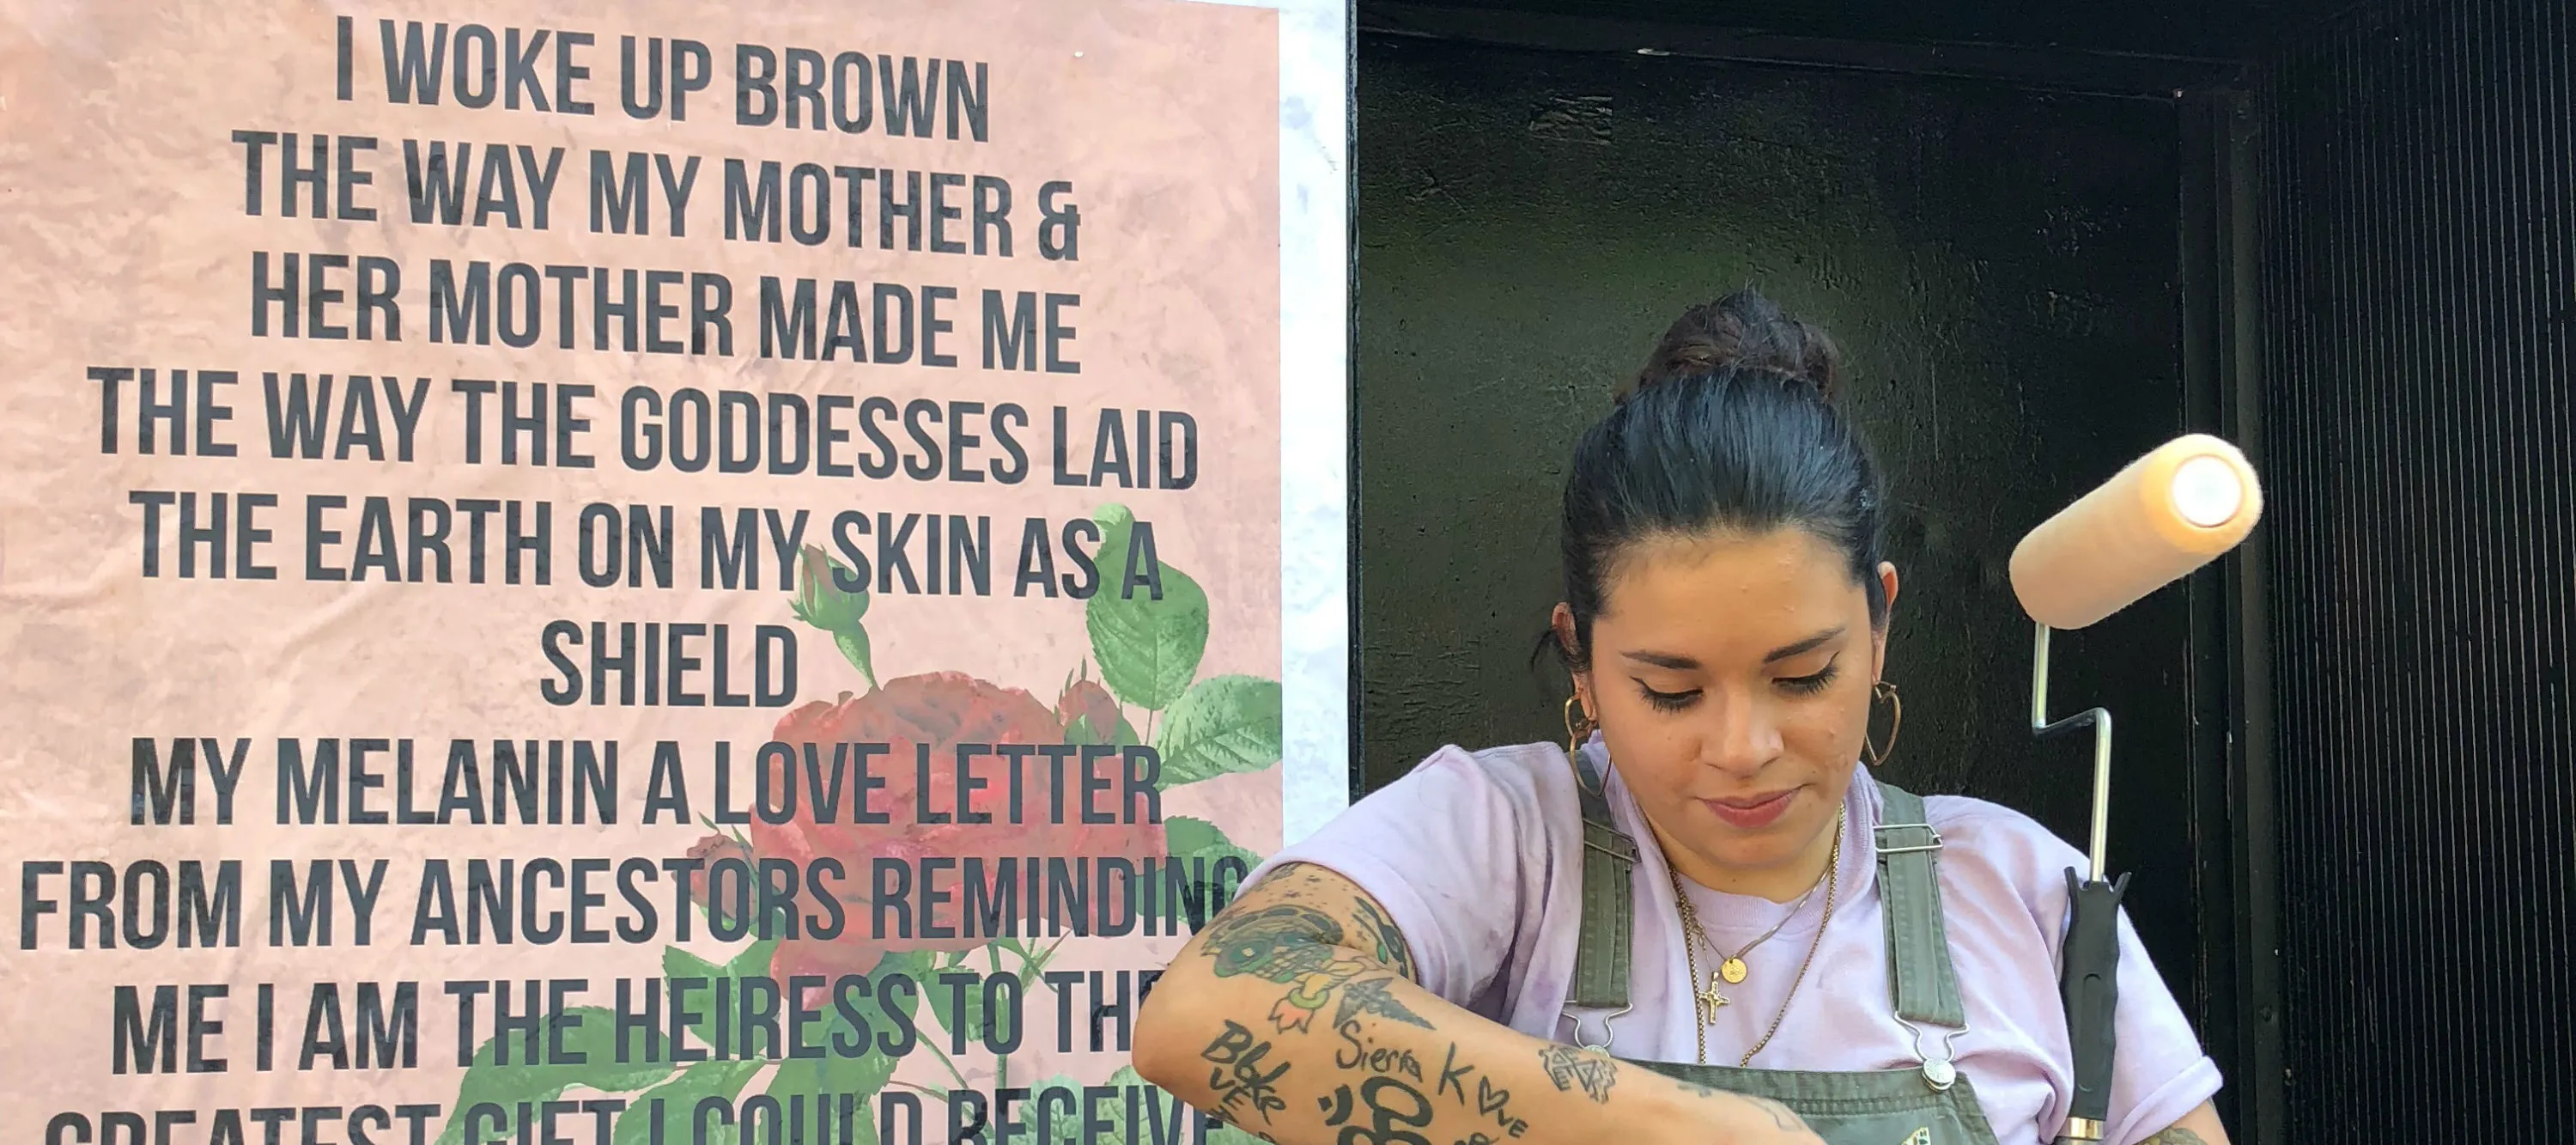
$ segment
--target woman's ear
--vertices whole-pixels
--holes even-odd
[[[1569,604],[1560,601],[1552,612],[1550,625],[1561,654],[1569,665],[1577,661],[1578,644],[1574,617]],[[1580,703],[1586,718],[1597,719],[1597,711],[1590,689],[1590,672],[1582,669],[1570,669],[1575,694]]]
[[[1891,562],[1882,562],[1877,570],[1882,590],[1884,619],[1874,626],[1872,680],[1884,679],[1886,650],[1889,631],[1892,627],[1894,607],[1899,594],[1900,580],[1896,566]]]

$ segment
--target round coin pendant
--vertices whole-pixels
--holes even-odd
[[[1721,963],[1720,974],[1728,984],[1740,984],[1745,981],[1748,971],[1745,962],[1739,958],[1727,958]]]

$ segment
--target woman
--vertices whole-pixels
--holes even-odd
[[[1141,1012],[1133,1059],[1140,1073],[1194,1105],[1280,1145],[1634,1145],[1828,1141],[1840,1145],[2023,1145],[2088,1134],[2112,1145],[2225,1145],[2210,1099],[2221,1081],[2124,919],[2111,1122],[2069,1125],[2070,1053],[2055,975],[2075,851],[2024,815],[1972,798],[1916,798],[1872,777],[1902,718],[1882,671],[1898,572],[1880,556],[1886,505],[1869,451],[1832,403],[1837,353],[1820,333],[1746,292],[1686,313],[1618,404],[1576,447],[1563,502],[1564,601],[1554,608],[1551,642],[1572,671],[1568,743],[1441,751],[1256,871],[1246,890],[1178,955]],[[1877,700],[1889,708],[1885,740],[1869,739]]]

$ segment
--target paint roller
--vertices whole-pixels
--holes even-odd
[[[2106,855],[2112,716],[2101,706],[2054,722],[2047,719],[2050,630],[2085,628],[2206,565],[2244,541],[2261,515],[2261,485],[2240,451],[2223,439],[2190,433],[2147,453],[2025,535],[2008,566],[2016,598],[2035,623],[2031,728],[2041,739],[2088,726],[2096,733],[2088,878],[2069,868],[2070,912],[2062,954],[2061,989],[2072,1047],[2074,1091],[2067,1123],[2056,1140],[2062,1145],[2081,1145],[2102,1140],[2108,1119],[2115,1037],[2118,913],[2129,875],[2108,879]]]

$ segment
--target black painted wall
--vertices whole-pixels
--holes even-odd
[[[1541,13],[1753,30],[1768,35],[1804,36],[1859,41],[1973,44],[2198,58],[2241,58],[2308,21],[2350,4],[2352,0],[2129,0],[2123,3],[2069,3],[2064,0],[1447,0],[1451,5],[1491,12]],[[1361,1],[1364,16],[1371,2]]]
[[[2034,743],[2027,729],[2031,634],[2003,575],[2010,549],[2026,529],[2186,426],[2181,350],[2178,112],[2171,102],[2039,95],[1992,85],[1364,38],[1358,57],[1358,667],[1364,784],[1374,788],[1438,747],[1561,738],[1562,675],[1529,662],[1560,585],[1554,532],[1564,453],[1682,307],[1749,284],[1832,330],[1854,358],[1849,404],[1876,439],[1901,509],[1893,551],[1904,576],[1889,673],[1905,696],[1905,726],[1890,778],[1919,791],[1975,794],[2026,810],[2081,846],[2089,807],[2089,740]],[[2193,668],[2217,653],[2192,646],[2188,598],[2197,580],[2057,642],[2056,715],[2106,701],[2120,721],[2112,864],[2136,875],[2129,903],[2154,956],[2186,1006],[2201,1014],[2230,938],[2201,919],[2191,802]]]
[[[2404,0],[2357,14],[2271,63],[2263,90],[2262,313],[2268,331],[2261,439],[2277,502],[2267,550],[2274,718],[2267,742],[2279,792],[2284,1140],[2295,1142],[2537,1141],[2565,1136],[2576,1103],[2576,704],[2570,703],[2570,620],[2576,616],[2576,122],[2576,14],[2565,0]]]

